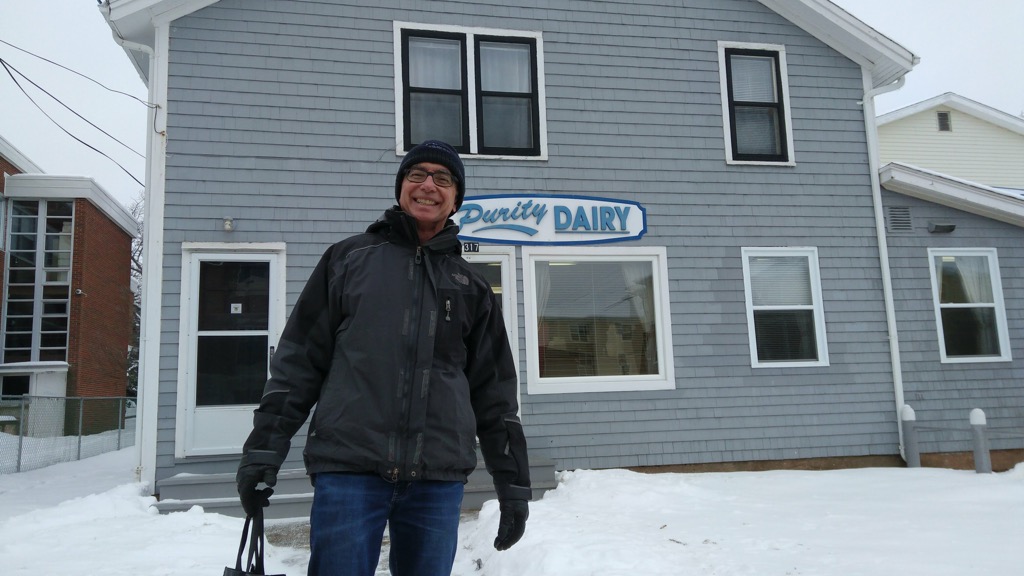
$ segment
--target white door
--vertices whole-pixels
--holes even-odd
[[[227,252],[191,251],[183,256],[182,337],[179,408],[177,454],[181,456],[191,456],[238,453],[252,426],[253,411],[258,404],[269,373],[269,360],[283,324],[283,252]]]
[[[463,254],[464,258],[487,279],[501,304],[508,340],[511,345],[517,371],[519,365],[518,308],[515,247],[509,246],[480,246],[480,252]]]

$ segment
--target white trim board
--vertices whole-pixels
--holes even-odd
[[[1024,227],[1024,202],[1012,194],[991,187],[902,163],[892,162],[880,168],[879,175],[881,185],[887,190],[1018,226]]]
[[[4,194],[7,198],[18,199],[87,199],[110,219],[131,236],[135,237],[139,235],[138,223],[125,207],[116,200],[92,178],[83,176],[63,176],[39,174],[17,174],[8,176]]]

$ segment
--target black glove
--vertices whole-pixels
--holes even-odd
[[[254,516],[263,508],[269,506],[269,498],[274,492],[272,488],[276,483],[281,459],[272,451],[252,451],[243,457],[236,475],[237,488],[243,509],[248,516]],[[268,487],[257,490],[257,486],[261,481]]]
[[[495,489],[499,502],[500,517],[497,536],[494,542],[495,548],[500,551],[508,550],[521,539],[525,531],[525,524],[529,514],[528,504],[532,497],[532,491],[530,487],[503,482],[495,481]]]
[[[502,551],[509,549],[521,539],[524,534],[526,521],[529,515],[528,500],[501,500],[499,504],[500,516],[497,536],[494,542],[494,546],[497,550]]]

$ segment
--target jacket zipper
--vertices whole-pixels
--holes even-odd
[[[415,370],[418,348],[419,326],[417,321],[422,314],[423,296],[423,270],[421,266],[423,262],[423,251],[422,246],[417,246],[414,258],[413,279],[413,315],[411,319],[407,344],[408,358],[403,385],[402,404],[402,423],[399,433],[395,462],[396,466],[391,471],[391,478],[393,482],[397,482],[400,474],[400,466],[403,460],[403,449],[406,435],[408,432],[411,415],[412,389],[415,378]]]

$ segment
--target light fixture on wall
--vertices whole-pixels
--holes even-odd
[[[931,233],[941,234],[950,233],[954,231],[957,225],[947,222],[928,222],[928,231]]]
[[[231,232],[235,229],[233,217],[225,217],[222,222],[223,230],[226,232]]]

